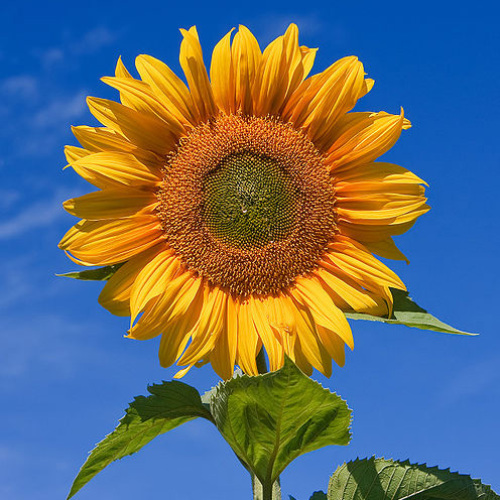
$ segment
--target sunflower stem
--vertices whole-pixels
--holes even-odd
[[[279,478],[272,484],[262,484],[257,477],[252,474],[253,500],[282,500],[281,493],[280,482]]]
[[[253,500],[281,500],[281,494],[280,481],[279,477],[273,484],[267,483],[261,483],[257,477],[252,474]],[[265,357],[264,348],[261,348],[256,358],[256,363],[259,374],[263,374],[268,373],[267,363]]]

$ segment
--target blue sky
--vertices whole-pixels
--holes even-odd
[[[283,492],[304,500],[316,489],[326,489],[328,477],[342,461],[374,454],[443,466],[479,477],[500,491],[499,451],[500,445],[500,339],[498,331],[498,155],[499,71],[498,7],[491,1],[460,6],[455,2],[218,2],[141,2],[135,5],[90,0],[81,5],[71,2],[7,2],[0,9],[0,310],[3,322],[0,337],[0,498],[15,500],[50,500],[64,497],[87,452],[112,428],[133,396],[145,393],[146,384],[171,378],[176,369],[160,369],[157,359],[157,341],[137,342],[123,339],[127,319],[113,317],[96,303],[101,284],[77,282],[53,276],[76,267],[55,246],[74,220],[61,209],[61,201],[90,189],[71,171],[62,172],[64,144],[75,144],[69,125],[95,124],[85,105],[85,95],[114,98],[114,92],[99,81],[100,76],[112,74],[119,54],[130,68],[137,53],[152,53],[178,71],[179,28],[197,24],[207,60],[215,43],[232,27],[242,23],[251,28],[263,45],[282,32],[291,20],[298,24],[303,44],[320,48],[316,65],[319,71],[341,56],[357,54],[376,83],[372,92],[357,106],[361,110],[398,112],[401,105],[414,125],[384,158],[408,167],[431,184],[428,193],[432,210],[397,242],[412,262],[391,264],[407,284],[413,298],[443,320],[481,336],[468,338],[368,323],[353,322],[356,349],[348,354],[346,366],[320,382],[342,395],[354,410],[353,439],[349,447],[327,448],[298,459],[283,475]],[[174,500],[190,498],[218,499],[251,498],[249,479],[222,439],[208,423],[196,420],[158,439],[135,456],[110,466],[80,493],[77,499],[134,498],[153,495]],[[219,380],[209,367],[191,371],[184,380],[204,392]]]

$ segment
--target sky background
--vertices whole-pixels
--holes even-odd
[[[130,4],[89,0],[85,2],[4,2],[0,10],[0,309],[2,320],[0,339],[0,498],[8,500],[63,500],[88,451],[112,429],[133,396],[146,393],[146,384],[171,379],[176,370],[159,367],[156,340],[142,342],[123,339],[128,320],[112,316],[96,303],[101,284],[54,277],[75,267],[56,246],[75,219],[62,211],[61,202],[92,189],[64,165],[63,145],[76,144],[69,125],[96,124],[85,106],[85,95],[116,99],[116,93],[98,80],[112,74],[119,54],[131,70],[136,54],[153,54],[178,71],[179,28],[198,27],[207,62],[214,44],[235,25],[246,24],[264,45],[283,32],[291,21],[299,25],[302,44],[319,48],[315,70],[322,70],[338,58],[357,54],[376,87],[355,109],[397,113],[402,105],[414,125],[384,158],[412,170],[429,183],[428,196],[432,210],[396,242],[412,262],[391,264],[406,283],[414,299],[444,321],[464,330],[481,333],[479,337],[462,337],[365,322],[352,323],[356,344],[343,369],[336,368],[330,380],[315,373],[320,382],[344,397],[354,411],[352,443],[347,447],[329,447],[297,459],[282,476],[284,499],[290,493],[300,500],[307,500],[314,490],[326,489],[329,476],[342,461],[373,454],[443,466],[479,477],[500,492],[500,336],[498,330],[499,224],[498,83],[500,79],[498,8],[495,2],[309,2],[142,2]],[[155,440],[136,455],[110,465],[77,495],[78,500],[161,498],[173,500],[251,498],[250,479],[213,426],[202,420],[191,422]],[[183,380],[203,392],[219,381],[209,366],[190,372]]]

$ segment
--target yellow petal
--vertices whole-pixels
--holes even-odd
[[[219,108],[227,113],[234,112],[235,108],[234,74],[231,54],[230,39],[233,29],[230,30],[218,43],[215,47],[212,56],[210,71],[210,76],[215,103],[217,104]]]
[[[336,273],[334,269],[330,268],[321,267],[315,271],[315,275],[319,277],[323,286],[336,305],[343,310],[352,310],[359,312],[376,315],[384,315],[388,313],[388,309],[383,300],[367,290],[363,289],[360,284],[339,272]],[[340,305],[342,300],[348,307],[345,309]]]
[[[145,216],[141,215],[128,218],[109,221],[81,221],[68,231],[59,244],[60,248],[67,251],[78,261],[82,261],[86,265],[108,265],[126,261],[160,242],[163,236],[159,222],[156,216]]]
[[[310,48],[305,46],[301,46],[300,48],[302,56],[303,78],[307,77],[313,67],[316,55],[318,48]]]
[[[224,379],[229,379],[233,375],[237,349],[238,336],[237,305],[231,295],[228,295],[227,300],[226,312],[227,316],[225,325],[213,350],[210,354],[210,361],[216,372]]]
[[[185,348],[189,340],[189,333],[192,327],[192,322],[193,316],[189,315],[185,315],[176,320],[165,325],[161,338],[159,350],[159,357],[160,365],[165,368],[169,367],[178,359]],[[178,373],[174,378],[180,378],[186,373]]]
[[[190,282],[191,290],[195,288],[196,294],[190,296],[191,300],[189,304],[189,308],[187,312],[172,319],[170,315],[167,327],[162,335],[159,352],[160,363],[163,367],[167,367],[171,365],[180,357],[186,346],[190,338],[190,333],[197,322],[203,305],[203,294],[199,293],[200,289],[199,283],[194,284]],[[184,296],[183,289],[177,295]]]
[[[174,320],[186,314],[192,314],[192,305],[195,301],[195,300],[203,286],[203,282],[201,278],[191,275],[182,285],[179,289],[176,295],[172,300],[168,310],[169,320]]]
[[[336,129],[332,135],[332,144],[327,152],[326,160],[331,172],[335,173],[340,168],[344,169],[353,168],[364,163],[368,163],[380,156],[392,147],[399,137],[404,124],[403,112],[399,115],[391,115],[384,112],[378,113],[351,113],[338,120]]]
[[[317,328],[318,336],[323,345],[329,354],[340,367],[344,366],[345,362],[345,343],[335,332],[318,325]]]
[[[182,123],[189,124],[187,123],[195,124],[196,120],[192,110],[193,104],[191,96],[188,89],[182,80],[165,64],[161,61],[149,55],[141,54],[136,59],[136,67],[143,81],[149,84],[154,93],[158,96],[165,105]]]
[[[99,188],[103,189],[108,188],[118,188],[129,187],[154,190],[161,181],[161,175],[159,171],[150,168],[139,161],[136,157],[131,154],[122,152],[99,152],[81,158],[71,163],[71,167],[81,176],[87,181]]]
[[[172,249],[166,249],[157,255],[146,264],[137,276],[131,291],[130,301],[131,317],[131,324],[133,324],[138,314],[141,313],[148,302],[162,294],[166,289],[169,282],[179,270],[180,262],[174,254]]]
[[[414,201],[409,201],[403,200],[399,202],[378,202],[374,199],[369,202],[365,201],[352,208],[346,208],[346,204],[342,205],[339,203],[336,210],[340,221],[367,225],[372,224],[376,225],[385,224],[400,224],[412,221],[429,211],[430,207],[420,200]],[[354,205],[354,199],[349,205]]]
[[[174,114],[171,113],[154,94],[148,84],[144,82],[130,78],[103,77],[101,80],[110,86],[120,91],[120,95],[126,96],[129,107],[150,116],[155,119],[158,118],[167,124],[169,130],[177,137],[185,132],[185,128],[179,121]]]
[[[294,306],[292,309],[296,326],[297,339],[302,349],[303,354],[309,363],[318,369],[326,376],[330,376],[331,372],[331,359],[319,340],[317,335],[315,318],[313,317],[312,310],[304,302],[304,298],[301,293],[297,293],[297,288],[290,293],[293,299]]]
[[[301,297],[304,304],[309,308],[316,323],[334,332],[353,350],[354,344],[352,333],[349,325],[343,313],[335,304],[330,296],[323,287],[320,282],[313,276],[301,277],[296,280],[296,287]]]
[[[141,148],[155,152],[159,154],[167,154],[173,149],[176,143],[177,139],[166,124],[161,120],[152,116],[146,115],[115,102],[103,99],[88,97],[87,102],[91,113],[104,125],[121,134],[131,142]]]
[[[128,217],[133,215],[141,211],[151,213],[158,202],[156,195],[149,191],[130,189],[105,189],[107,190],[90,193],[80,197],[67,200],[63,205],[65,209],[71,214],[83,219],[92,220],[114,219]]]
[[[79,142],[90,152],[109,152],[113,151],[131,153],[139,161],[155,171],[162,169],[166,164],[165,158],[150,151],[142,149],[131,143],[121,135],[105,127],[100,128],[96,127],[79,126],[77,127],[72,127],[72,131]],[[68,163],[73,162],[68,159]]]
[[[203,121],[216,114],[216,106],[214,102],[212,91],[203,59],[202,51],[197,32],[196,27],[192,26],[189,30],[180,29],[183,36],[180,51],[180,63],[186,77],[193,99],[195,105],[198,110],[198,118]]]
[[[240,25],[239,30],[235,35],[231,49],[232,62],[233,64],[236,106],[236,110],[238,110],[245,114],[253,114],[253,107],[252,90],[255,84],[255,80],[261,64],[262,54],[258,42],[250,31],[245,26]]]
[[[277,322],[275,305],[274,304],[275,299],[271,297],[262,300],[254,297],[249,297],[248,301],[249,305],[249,311],[256,330],[267,352],[269,360],[270,370],[275,371],[282,367],[284,362],[284,350],[282,345],[273,331],[271,324]]]
[[[356,223],[348,221],[339,221],[338,224],[341,233],[351,238],[364,244],[367,243],[378,242],[389,237],[402,234],[410,229],[415,223],[416,219],[409,222],[398,224],[385,224],[379,225]]]
[[[397,247],[391,237],[386,238],[375,242],[363,242],[364,246],[371,252],[374,254],[387,259],[406,261],[407,264],[409,264],[409,260]]]
[[[72,126],[73,133],[82,146],[92,152],[109,151],[107,150],[116,151],[131,152],[138,148],[125,138],[107,127]]]
[[[123,316],[130,316],[130,294],[132,286],[137,276],[144,266],[160,252],[164,249],[164,244],[159,244],[134,257],[119,268],[107,282],[100,294],[98,300],[100,304],[114,315]]]
[[[132,75],[128,71],[122,61],[121,56],[119,56],[116,66],[115,71],[115,76],[119,78],[126,79],[133,79]],[[134,106],[133,101],[129,99],[126,93],[120,92],[120,100],[122,104],[131,108],[136,109]]]
[[[307,376],[311,376],[313,372],[313,367],[304,354],[304,352],[299,338],[297,337],[295,344],[294,356],[290,358],[294,361],[294,362]]]
[[[128,337],[145,341],[167,331],[171,324],[177,322],[183,315],[172,316],[172,310],[177,302],[184,299],[185,294],[189,294],[192,306],[189,311],[188,316],[193,317],[193,326],[196,322],[195,314],[199,310],[195,307],[198,303],[197,294],[199,290],[199,280],[195,279],[191,273],[179,271],[179,275],[162,281],[161,285],[158,284],[156,288],[149,287],[150,294],[144,300],[144,309],[143,313],[134,325],[130,328]],[[137,300],[132,306],[132,297],[133,289],[131,293],[131,319],[135,320],[135,313],[141,306],[136,304]],[[185,335],[191,335],[188,330]],[[160,272],[155,276],[161,276]]]
[[[258,375],[258,369],[256,363],[256,357],[262,345],[251,316],[251,312],[248,303],[244,302],[239,304],[238,311],[238,334],[237,357],[237,363],[247,375]]]
[[[263,52],[261,66],[253,89],[254,105],[254,111],[257,116],[264,116],[268,114],[277,115],[285,105],[288,98],[295,90],[303,80],[305,74],[302,62],[303,57],[301,49],[298,43],[298,30],[296,25],[292,23],[284,35],[279,37],[269,44]]]
[[[371,182],[384,183],[386,188],[391,188],[391,184],[403,185],[401,184],[414,185],[428,185],[427,183],[412,172],[398,165],[384,162],[373,162],[357,166],[357,167],[339,172],[335,172],[334,178],[336,182],[336,189],[343,189],[353,183],[364,182]]]
[[[194,327],[191,334],[192,338],[191,343],[179,360],[179,364],[184,365],[195,363],[199,361],[212,350],[220,335],[225,327],[226,317],[227,293],[217,287],[214,287],[208,291],[200,316],[198,324]]]
[[[285,117],[294,123],[295,127],[302,127],[306,129],[308,135],[320,150],[325,150],[330,147],[337,120],[353,108],[366,89],[363,66],[356,57],[351,56],[339,60],[323,72],[306,81],[291,98],[283,113]]]
[[[390,236],[400,234],[409,228],[419,216],[427,212],[430,208],[426,204],[424,181],[404,168],[396,165],[381,162],[361,165],[345,170],[341,170],[335,178],[335,186],[337,202],[338,223],[346,234],[363,242],[391,241]],[[392,246],[392,255],[396,254],[400,260],[402,255]],[[380,226],[372,230],[366,230],[370,226]]]
[[[391,270],[367,251],[361,244],[357,243],[345,236],[337,235],[334,242],[329,245],[329,251],[325,254],[322,265],[329,261],[346,273],[350,275],[360,283],[372,283],[380,286],[397,288],[405,291],[406,288],[397,275]]]
[[[85,149],[73,146],[65,146],[64,151],[67,162],[70,163],[89,155],[91,152]]]

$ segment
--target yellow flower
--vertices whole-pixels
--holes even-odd
[[[65,209],[83,220],[70,229],[59,245],[81,265],[107,265],[124,263],[105,286],[98,300],[114,315],[131,315],[130,339],[147,339],[161,335],[159,356],[162,367],[176,363],[186,367],[177,374],[181,376],[192,366],[210,362],[220,377],[229,378],[236,363],[248,374],[257,374],[256,355],[264,346],[272,371],[282,367],[285,353],[307,374],[315,367],[329,377],[332,357],[341,367],[345,362],[344,343],[353,349],[353,337],[343,311],[355,311],[386,316],[393,306],[389,287],[405,289],[401,280],[372,254],[394,259],[405,260],[391,238],[406,231],[427,208],[422,180],[399,165],[373,161],[391,147],[410,124],[402,115],[365,112],[348,113],[373,85],[356,57],[344,57],[319,74],[309,77],[317,50],[298,45],[298,29],[292,23],[284,35],[271,42],[262,53],[252,33],[242,25],[231,41],[232,30],[215,47],[208,76],[195,26],[182,32],[180,61],[188,86],[164,63],[148,55],[137,56],[136,67],[141,79],[134,79],[119,59],[115,76],[102,79],[120,92],[121,103],[88,97],[89,109],[105,127],[76,126],[73,132],[84,148],[66,147],[68,165],[99,190],[64,203]]]

